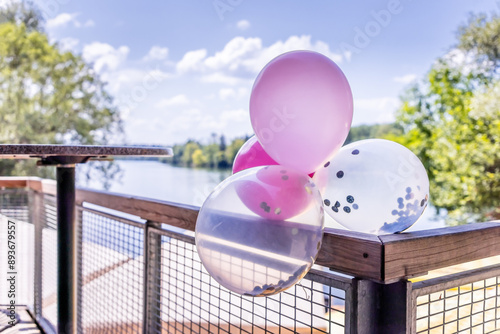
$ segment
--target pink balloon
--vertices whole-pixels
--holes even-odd
[[[284,220],[296,216],[305,211],[314,200],[315,185],[307,175],[289,168],[281,166],[266,166],[257,171],[256,178],[249,180],[235,180],[235,188],[239,197],[246,207],[256,214],[264,218],[275,220]]]
[[[292,167],[304,173],[314,172],[330,160],[340,148],[346,139],[352,122],[353,100],[349,84],[341,69],[330,59],[318,53],[309,51],[293,51],[279,56],[266,65],[255,80],[250,99],[250,117],[256,136],[269,156],[281,165]]]
[[[232,170],[233,174],[246,169],[259,166],[280,165],[270,157],[265,151],[262,146],[257,139],[256,136],[253,136],[245,142],[240,149],[237,154],[234,160]],[[308,176],[312,178],[315,174],[311,172]]]
[[[238,152],[234,160],[232,170],[233,174],[246,169],[254,167],[270,165],[278,165],[278,163],[271,158],[264,150],[259,142],[255,136],[253,136],[245,142]]]

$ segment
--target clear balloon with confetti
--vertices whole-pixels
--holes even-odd
[[[281,166],[264,166],[247,169],[231,176],[220,184],[209,196],[200,210],[196,224],[195,235],[197,250],[204,267],[215,280],[227,289],[240,294],[254,296],[267,296],[281,292],[296,283],[306,274],[313,264],[321,246],[324,222],[322,198],[319,191],[311,179],[306,174]]]

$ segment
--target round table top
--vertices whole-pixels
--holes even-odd
[[[32,157],[36,158],[52,156],[90,156],[94,157],[113,156],[172,156],[172,148],[141,146],[127,146],[73,145],[59,145],[37,144],[0,144],[0,157],[17,157],[21,158]]]
[[[0,158],[20,159],[37,158],[49,163],[52,162],[72,162],[79,163],[84,162],[90,159],[94,160],[105,159],[121,156],[137,156],[146,157],[157,156],[168,157],[173,155],[172,148],[144,146],[123,146],[91,145],[60,145],[38,144],[0,144]]]

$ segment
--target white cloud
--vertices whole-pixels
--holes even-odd
[[[220,120],[223,124],[227,124],[227,123],[232,121],[237,122],[242,122],[246,121],[250,122],[249,113],[243,109],[235,109],[237,110],[233,110],[223,111],[220,116]]]
[[[83,24],[76,18],[81,14],[77,13],[62,13],[51,19],[47,20],[46,27],[50,30],[52,29],[63,28],[71,24],[76,28],[85,27],[91,27],[95,26],[95,22],[90,19]]]
[[[328,44],[321,41],[312,42],[310,36],[304,35],[302,36],[291,36],[285,41],[278,41],[268,47],[264,47],[260,38],[250,37],[252,38],[235,37],[226,44],[222,50],[217,52],[212,56],[207,57],[207,50],[204,49],[187,52],[177,66],[178,71],[182,73],[190,71],[207,73],[212,72],[218,73],[219,78],[222,74],[226,75],[240,71],[247,72],[247,76],[252,76],[257,73],[270,61],[274,58],[283,53],[295,50],[309,50],[321,53],[337,62],[341,62],[343,58],[342,55],[332,52]]]
[[[241,20],[237,22],[237,28],[241,30],[247,30],[251,25],[249,21],[247,20]]]
[[[95,22],[92,20],[90,19],[86,21],[83,25],[85,27],[91,27],[95,26]]]
[[[245,59],[251,59],[257,56],[256,52],[262,49],[262,42],[260,38],[250,38],[236,37],[227,43],[223,50],[216,53],[215,55],[204,60],[204,65],[208,68],[214,70],[227,69],[233,71],[240,67]]]
[[[167,58],[169,49],[165,47],[155,46],[153,46],[149,51],[147,55],[143,57],[143,60],[147,61],[156,60],[163,60]]]
[[[408,84],[414,81],[417,77],[417,75],[415,74],[406,74],[408,75],[398,76],[393,78],[394,81],[400,83],[404,84]]]
[[[354,112],[352,125],[383,123],[393,122],[395,118],[394,117],[395,112],[400,104],[399,99],[394,97],[382,97],[378,98],[354,99]]]
[[[98,73],[102,73],[104,71],[111,71],[115,70],[123,63],[124,63],[130,50],[127,46],[121,46],[115,49],[114,47],[106,43],[96,42],[92,43],[84,46],[82,53],[84,60],[85,60],[94,64],[94,68]]]
[[[215,83],[224,84],[232,86],[242,83],[246,80],[244,80],[240,78],[239,77],[227,75],[222,72],[216,72],[211,74],[202,76],[200,80],[202,81],[200,82],[211,83]]]
[[[339,54],[332,52],[328,44],[322,41],[311,42],[311,36],[303,35],[301,36],[291,36],[285,41],[278,41],[266,48],[263,48],[257,57],[251,58],[244,61],[244,65],[250,70],[254,72],[258,72],[270,61],[279,55],[288,52],[296,50],[309,50],[318,52],[328,57],[338,63],[342,62],[343,56]]]
[[[207,53],[207,49],[200,49],[198,50],[190,51],[185,54],[182,59],[178,62],[176,66],[178,71],[182,73],[190,71],[197,71],[202,70],[202,60],[206,57]]]
[[[241,87],[237,89],[231,88],[224,88],[220,89],[218,94],[220,99],[224,101],[224,100],[235,99],[240,99],[249,95],[249,91],[246,87]]]
[[[190,102],[188,98],[183,94],[179,94],[170,98],[166,98],[162,99],[155,104],[155,108],[161,109],[166,107],[179,106],[186,105]]]
[[[49,30],[50,29],[61,27],[65,27],[70,23],[76,24],[74,23],[77,22],[76,17],[80,14],[76,13],[62,13],[47,21],[46,26]]]

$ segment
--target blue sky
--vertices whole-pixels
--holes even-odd
[[[212,132],[222,133],[230,138],[252,133],[248,111],[249,98],[253,82],[259,71],[269,60],[284,52],[297,49],[317,50],[332,58],[343,70],[351,85],[354,98],[354,125],[390,122],[398,105],[398,97],[412,80],[422,77],[436,58],[451,51],[457,27],[466,20],[469,12],[491,11],[500,9],[498,1],[491,0],[417,1],[405,0],[357,1],[308,1],[216,0],[110,1],[38,0],[47,21],[46,29],[52,41],[58,42],[62,47],[82,54],[108,84],[108,88],[123,112],[128,144],[144,143],[170,145],[190,138],[208,140]]]

